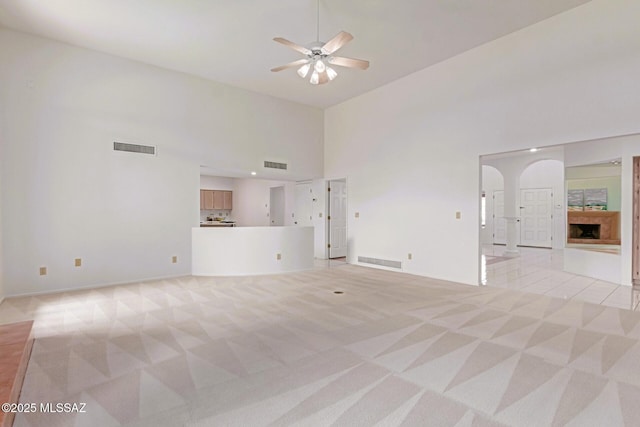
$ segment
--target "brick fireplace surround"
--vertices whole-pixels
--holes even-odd
[[[619,228],[619,212],[609,211],[568,211],[567,243],[598,244],[609,244],[620,245]],[[577,232],[579,225],[599,225],[599,231],[596,235],[596,238],[579,238],[580,232]]]

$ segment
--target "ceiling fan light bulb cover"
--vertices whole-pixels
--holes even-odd
[[[314,70],[314,71],[311,76],[310,81],[311,84],[316,85],[319,83],[319,76],[318,72]]]
[[[326,70],[326,66],[322,60],[320,59],[319,59],[315,62],[314,66],[314,70],[320,73],[324,72]]]
[[[307,75],[311,67],[311,64],[307,63],[308,64],[305,64],[298,69],[297,73],[300,77],[305,78]]]
[[[337,73],[334,69],[330,67],[326,67],[326,72],[329,80],[331,81],[337,77]]]

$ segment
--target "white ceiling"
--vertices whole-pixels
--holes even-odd
[[[284,37],[303,46],[316,40],[316,0],[0,0],[0,25],[79,46],[191,74],[253,91],[321,108],[331,106],[490,41],[590,1],[587,0],[320,0],[320,38],[324,42],[343,29],[353,34],[354,40],[339,51],[339,55],[370,60],[372,66],[366,71],[338,68],[339,76],[327,85],[313,86],[296,75],[295,68],[275,73],[270,72],[271,68],[301,58],[300,54],[273,41],[274,37]]]

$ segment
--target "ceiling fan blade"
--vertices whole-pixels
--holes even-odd
[[[331,54],[339,49],[347,43],[353,39],[353,37],[350,33],[343,31],[340,32],[330,40],[323,45],[321,49],[323,53],[328,55]]]
[[[296,44],[286,39],[279,37],[277,37],[273,39],[273,40],[284,45],[289,47],[297,51],[306,55],[312,54],[310,50],[302,46]]]
[[[299,66],[301,66],[308,63],[310,59],[299,59],[301,60],[294,61],[284,65],[277,67],[271,69],[272,72],[277,72],[282,70]]]
[[[330,64],[344,67],[357,68],[365,70],[369,67],[369,61],[358,59],[343,57],[332,57],[328,60]]]

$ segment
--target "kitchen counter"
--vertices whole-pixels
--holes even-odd
[[[200,227],[235,227],[236,224],[235,221],[204,221],[200,223]]]

